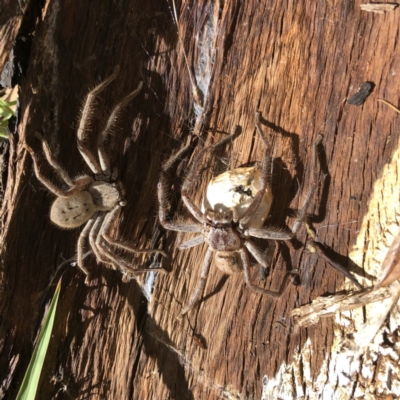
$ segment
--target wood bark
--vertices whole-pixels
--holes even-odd
[[[24,12],[21,6],[21,3],[10,1],[4,1],[0,6],[0,70],[3,70],[5,64],[13,47],[15,40],[17,36],[23,20],[23,16]]]
[[[383,254],[390,239],[385,233],[397,234],[399,207],[398,184],[399,114],[376,100],[383,98],[397,105],[400,86],[399,9],[381,15],[362,11],[358,2],[187,1],[177,2],[178,26],[174,24],[167,0],[90,2],[46,0],[37,21],[28,67],[21,81],[17,129],[11,137],[6,186],[2,208],[0,330],[1,398],[14,399],[27,368],[43,315],[58,279],[62,276],[63,285],[52,338],[39,385],[40,398],[75,399],[232,399],[351,398],[355,396],[397,398],[400,385],[398,368],[392,360],[399,353],[394,319],[389,321],[381,341],[391,352],[389,358],[378,352],[360,355],[354,371],[344,373],[339,364],[337,339],[350,333],[333,319],[323,319],[310,328],[296,328],[289,312],[321,295],[351,288],[340,274],[305,250],[306,232],[303,228],[292,245],[276,244],[267,280],[260,280],[257,267],[252,269],[252,281],[263,287],[277,289],[288,270],[299,268],[301,284],[290,288],[278,301],[256,293],[245,286],[242,274],[226,277],[212,264],[202,302],[181,319],[180,314],[197,284],[207,246],[178,251],[178,244],[191,237],[160,229],[157,216],[156,187],[162,162],[185,144],[189,134],[198,135],[197,146],[212,144],[238,124],[243,132],[231,145],[205,157],[201,177],[196,184],[194,199],[199,205],[208,181],[229,165],[237,166],[262,159],[264,149],[254,130],[254,111],[262,111],[264,130],[273,137],[274,166],[271,184],[275,199],[267,225],[292,226],[295,212],[303,202],[311,181],[311,145],[319,132],[325,137],[319,153],[320,181],[311,216],[319,240],[330,249],[330,256],[351,270],[368,287],[375,272],[368,269],[367,259],[378,259],[376,248]],[[87,287],[82,271],[62,261],[74,256],[79,230],[63,231],[52,225],[47,217],[52,198],[34,176],[31,159],[22,146],[25,141],[40,152],[35,132],[43,133],[60,162],[72,176],[88,171],[77,151],[76,134],[82,102],[90,89],[111,74],[117,64],[121,71],[114,84],[101,95],[91,132],[96,133],[113,105],[144,81],[144,91],[129,105],[107,147],[112,165],[117,167],[129,201],[112,236],[144,248],[163,248],[171,256],[161,261],[170,274],[156,276],[151,295],[141,292],[146,278],[125,282],[120,273],[98,264],[91,255],[85,261],[96,277]],[[171,212],[190,218],[180,199],[180,187],[188,159],[184,159],[171,178]],[[376,84],[373,92],[360,107],[345,102],[366,80]],[[184,54],[205,100],[203,111],[195,101]],[[151,263],[150,257],[135,256],[132,263],[139,268]],[[374,378],[365,378],[361,371],[368,365]],[[56,176],[41,160],[46,173],[56,180]],[[359,251],[352,261],[348,256],[353,247]],[[389,168],[393,173],[389,181],[385,178]],[[264,251],[266,242],[257,242]],[[385,378],[376,378],[385,369]]]

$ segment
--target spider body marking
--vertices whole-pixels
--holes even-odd
[[[87,146],[85,141],[94,107],[94,102],[97,95],[103,90],[118,76],[118,66],[112,75],[89,92],[84,104],[77,132],[77,147],[83,159],[91,170],[93,175],[83,175],[75,179],[71,179],[68,173],[61,167],[51,151],[47,142],[40,134],[36,133],[36,137],[41,141],[44,154],[47,161],[69,189],[64,190],[55,185],[42,174],[36,154],[31,147],[25,144],[26,148],[32,157],[35,175],[38,179],[56,198],[51,207],[50,214],[51,221],[60,227],[66,229],[72,229],[85,225],[79,236],[77,247],[77,263],[80,269],[87,275],[86,283],[89,279],[89,270],[83,265],[85,242],[88,238],[90,247],[96,258],[98,263],[108,264],[126,274],[134,277],[136,273],[154,271],[154,268],[136,269],[127,261],[116,253],[113,247],[119,248],[132,253],[161,253],[164,257],[166,255],[163,251],[155,249],[144,250],[135,248],[112,239],[109,234],[114,223],[118,218],[122,207],[126,205],[122,184],[117,179],[117,172],[110,169],[109,160],[104,148],[104,142],[116,124],[117,118],[124,106],[139,94],[143,85],[141,81],[138,88],[127,96],[114,107],[103,130],[97,136],[96,148],[97,158]]]

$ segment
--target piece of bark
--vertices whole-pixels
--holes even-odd
[[[372,92],[375,86],[376,85],[371,82],[364,82],[356,93],[350,97],[347,101],[347,103],[353,105],[357,105],[357,106],[361,105],[365,102],[367,98]]]
[[[23,20],[24,11],[21,7],[21,2],[17,2],[12,0],[4,0],[0,6],[0,73],[2,72],[5,65],[9,57],[11,51],[14,45],[15,41]]]

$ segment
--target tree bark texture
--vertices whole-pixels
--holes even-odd
[[[268,225],[291,226],[311,183],[311,146],[319,132],[324,138],[319,150],[320,183],[312,209],[312,222],[319,240],[329,248],[329,255],[354,273],[368,287],[376,274],[368,260],[378,263],[393,235],[397,234],[400,211],[398,187],[399,115],[377,99],[385,99],[397,105],[400,88],[399,9],[381,15],[360,10],[360,2],[185,1],[177,1],[178,27],[173,23],[171,5],[165,0],[133,1],[49,1],[42,2],[27,69],[20,81],[20,105],[16,132],[11,136],[4,201],[2,205],[0,331],[1,398],[14,399],[31,356],[45,310],[60,275],[63,282],[52,339],[39,384],[40,398],[72,399],[318,399],[379,398],[399,398],[400,388],[396,319],[389,319],[373,356],[367,349],[352,367],[339,365],[339,340],[350,333],[335,319],[324,319],[310,328],[297,328],[289,312],[322,295],[352,288],[340,274],[305,250],[306,232],[303,227],[292,245],[269,243],[274,251],[268,277],[262,281],[257,267],[251,269],[253,283],[272,290],[278,289],[287,271],[299,268],[301,285],[292,287],[277,301],[246,288],[242,274],[225,276],[212,264],[201,303],[180,319],[180,315],[198,282],[207,245],[179,251],[177,245],[193,236],[164,231],[158,223],[156,188],[162,162],[185,144],[190,134],[198,137],[192,153],[186,156],[171,176],[171,212],[191,219],[180,198],[180,187],[188,162],[203,144],[213,144],[239,124],[243,133],[231,144],[205,157],[193,200],[199,205],[208,181],[228,167],[262,160],[264,150],[254,128],[254,112],[261,111],[264,131],[273,137],[274,166],[271,181],[274,200]],[[79,230],[62,231],[50,223],[48,211],[53,198],[36,179],[24,141],[40,153],[42,148],[33,134],[41,132],[61,163],[72,176],[90,172],[77,151],[76,134],[82,104],[89,90],[112,73],[116,65],[121,66],[118,78],[100,97],[91,132],[97,133],[110,109],[143,80],[145,88],[128,106],[106,148],[113,166],[117,166],[128,200],[112,236],[144,248],[163,248],[170,256],[161,262],[170,273],[126,282],[118,272],[99,264],[91,254],[85,261],[96,277],[87,286],[81,270],[62,261],[74,257]],[[372,93],[360,107],[345,102],[367,80],[376,84]],[[195,101],[184,54],[204,98],[203,110]],[[350,324],[367,321],[369,313],[361,308],[360,314],[348,312],[341,318]],[[154,261],[150,256],[134,256],[133,265],[139,269]],[[56,181],[56,176],[41,157],[44,172]],[[264,252],[267,241],[256,242]],[[382,343],[391,355],[381,354]],[[142,292],[146,283],[153,292]]]

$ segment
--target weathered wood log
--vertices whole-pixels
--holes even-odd
[[[24,11],[21,6],[21,3],[16,2],[12,1],[4,1],[0,6],[0,70],[2,71],[9,57],[9,55],[15,43],[16,38],[20,29],[23,19]]]
[[[198,281],[206,246],[179,251],[177,245],[192,236],[163,231],[157,221],[156,187],[162,162],[183,145],[192,132],[199,137],[197,145],[213,143],[238,124],[244,132],[229,146],[204,159],[204,169],[196,188],[195,201],[199,204],[208,181],[233,160],[234,167],[263,158],[263,147],[254,130],[254,111],[261,110],[265,132],[273,135],[274,166],[272,180],[274,199],[269,225],[292,226],[295,211],[302,204],[310,183],[311,145],[319,132],[324,136],[321,153],[321,183],[314,202],[312,221],[319,240],[332,249],[330,256],[350,269],[368,287],[376,275],[367,262],[379,242],[398,227],[399,201],[396,173],[389,181],[387,170],[398,172],[399,115],[377,100],[381,97],[397,105],[400,83],[396,77],[400,67],[397,10],[381,15],[361,11],[358,5],[343,1],[306,3],[264,2],[177,2],[178,28],[173,22],[168,2],[157,0],[145,2],[86,2],[49,0],[43,3],[41,19],[37,21],[28,67],[20,83],[20,105],[17,128],[11,138],[6,191],[2,207],[0,329],[1,398],[15,398],[31,356],[46,305],[61,274],[64,280],[52,339],[40,382],[40,398],[145,399],[265,399],[318,398],[350,398],[352,393],[362,396],[394,395],[399,385],[399,368],[378,352],[359,361],[357,372],[368,364],[374,377],[383,362],[391,384],[359,375],[345,381],[336,361],[337,340],[349,332],[328,318],[309,328],[296,329],[289,312],[323,294],[332,294],[343,289],[344,278],[304,249],[307,233],[302,228],[292,246],[276,245],[268,278],[261,282],[257,268],[253,268],[252,280],[265,288],[277,289],[287,271],[298,267],[302,284],[290,288],[278,301],[248,290],[241,275],[226,277],[212,265],[202,302],[183,318],[179,317]],[[92,255],[85,260],[97,278],[86,287],[82,271],[62,262],[74,256],[79,230],[61,231],[49,222],[48,211],[52,198],[34,176],[31,159],[22,146],[25,141],[40,152],[34,133],[39,132],[47,139],[60,162],[72,176],[88,171],[76,148],[76,132],[82,100],[94,85],[110,75],[116,65],[122,70],[116,82],[102,94],[93,134],[99,130],[107,110],[144,80],[144,90],[128,107],[107,149],[124,182],[128,203],[112,235],[144,248],[161,247],[171,255],[162,263],[171,273],[156,277],[152,293],[145,297],[142,287],[145,277],[125,283],[120,273],[96,264]],[[171,212],[187,214],[180,200],[180,187],[187,160],[183,160],[172,182]],[[375,89],[360,107],[345,103],[366,80],[375,83]],[[196,105],[184,53],[204,97],[204,110]],[[384,343],[398,355],[393,322]],[[132,263],[139,268],[152,262],[149,257],[136,256]],[[354,244],[359,251],[353,262],[347,257]],[[265,251],[266,242],[259,240],[258,245]],[[344,382],[340,394],[337,381]],[[55,179],[49,167],[44,171]]]

